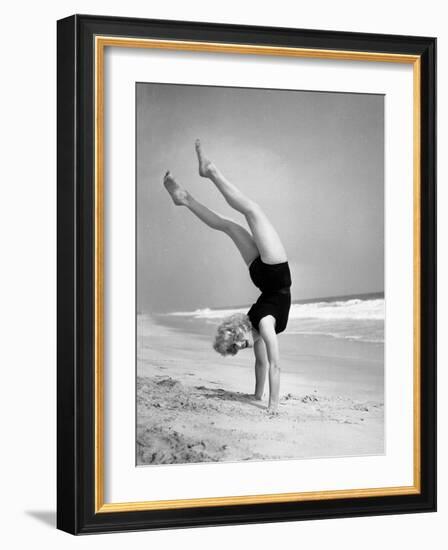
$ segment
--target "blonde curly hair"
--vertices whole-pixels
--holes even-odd
[[[252,326],[248,316],[243,313],[235,313],[224,319],[217,329],[213,346],[214,349],[223,356],[228,355],[235,355],[240,349],[236,343],[245,341],[252,330]]]

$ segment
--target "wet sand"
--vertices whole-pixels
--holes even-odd
[[[268,387],[262,401],[254,401],[251,396],[254,386],[253,355],[251,350],[242,351],[235,357],[222,358],[213,351],[210,343],[205,337],[157,324],[147,316],[139,316],[137,349],[137,461],[138,465],[202,462],[290,459],[384,454],[383,372],[376,354],[366,353],[363,359],[357,346],[349,348],[338,342],[320,341],[315,337],[282,336],[280,342],[282,353],[282,373],[279,414],[273,417],[267,414]]]

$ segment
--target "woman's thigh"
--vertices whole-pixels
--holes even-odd
[[[245,214],[249,226],[260,255],[263,262],[271,264],[279,263],[287,261],[287,255],[282,242],[277,232],[270,221],[260,207],[257,205]]]
[[[231,238],[233,240],[245,262],[248,266],[260,254],[252,234],[236,222],[231,221],[226,232]]]

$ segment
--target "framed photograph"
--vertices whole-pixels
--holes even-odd
[[[435,38],[74,15],[58,22],[58,528],[73,534],[435,511],[436,505],[436,425]]]

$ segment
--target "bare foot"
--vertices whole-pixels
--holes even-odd
[[[198,157],[199,165],[199,172],[200,176],[205,177],[210,177],[215,168],[213,164],[205,155],[203,151],[202,146],[200,139],[196,139],[195,144],[196,152]]]
[[[179,185],[169,171],[167,171],[162,182],[173,200],[174,204],[178,205],[182,205],[186,206],[188,202],[188,192]]]

